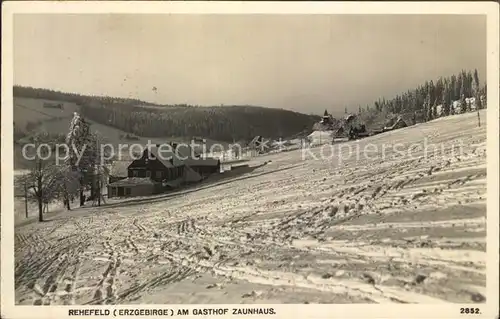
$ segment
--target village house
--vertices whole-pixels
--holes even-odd
[[[335,132],[335,137],[343,137],[345,135],[345,131],[343,126],[341,126],[337,128]]]
[[[204,158],[200,157],[198,158],[189,158],[184,161],[184,165],[188,167],[195,172],[200,175],[201,179],[205,178],[212,174],[220,172],[220,160],[213,158]]]
[[[144,150],[141,158],[131,161],[127,167],[127,176],[122,179],[124,163],[118,163],[116,168],[111,170],[114,172],[113,179],[108,186],[108,197],[135,196],[145,196],[160,193],[166,190],[176,188],[183,184],[199,182],[210,175],[220,171],[220,161],[216,159],[203,157],[193,153],[187,145],[180,146],[176,143],[171,143],[169,147],[160,147],[160,145],[153,146]]]
[[[350,114],[345,116],[336,127],[334,134],[335,137],[349,137],[349,139],[357,139],[357,138],[369,136],[369,134],[364,123],[363,125],[361,121],[356,114]]]
[[[334,120],[332,116],[325,110],[322,118],[319,123],[323,125],[332,125],[334,124]]]
[[[117,197],[145,196],[150,195],[157,194],[161,192],[161,183],[156,182],[149,178],[143,178],[133,177],[117,181],[113,183],[108,185],[108,198]]]
[[[132,162],[132,160],[116,160],[111,164],[109,174],[109,183],[113,183],[117,181],[122,180],[128,177],[128,168],[129,166]]]

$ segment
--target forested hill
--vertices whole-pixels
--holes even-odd
[[[178,105],[160,105],[139,100],[110,97],[101,97],[59,92],[45,89],[14,86],[14,97],[21,97],[74,103],[78,105],[82,115],[93,121],[141,136],[155,137],[174,136],[198,136],[220,141],[247,140],[257,135],[269,137],[289,137],[310,128],[320,117],[285,110],[252,106],[204,106]]]

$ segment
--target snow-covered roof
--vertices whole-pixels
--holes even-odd
[[[154,185],[158,184],[149,178],[135,177],[128,177],[128,178],[111,183],[109,186],[117,187],[128,186],[149,185]]]
[[[350,115],[346,115],[344,118],[345,121],[348,122],[356,118],[356,115],[352,114],[348,114]]]
[[[307,137],[310,142],[314,144],[319,143],[327,143],[332,141],[333,139],[333,132],[335,132],[330,130],[328,131],[315,131],[313,132]]]
[[[184,161],[185,165],[192,166],[217,166],[220,162],[220,160],[216,158],[210,157],[200,157],[198,158],[189,158],[185,160]]]

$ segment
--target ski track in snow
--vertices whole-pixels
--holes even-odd
[[[113,207],[93,207],[62,213],[46,223],[32,223],[15,228],[15,278],[17,303],[38,305],[113,304],[148,301],[147,296],[160,295],[168,286],[192,282],[205,275],[221,282],[231,282],[251,290],[254,285],[262,290],[252,302],[276,298],[273,294],[277,288],[291,293],[297,301],[303,292],[304,301],[315,302],[314,296],[322,296],[322,302],[392,302],[403,303],[484,302],[486,279],[486,127],[478,127],[475,113],[446,118],[349,143],[361,146],[371,142],[379,145],[396,141],[411,145],[427,138],[429,143],[445,143],[443,154],[423,156],[424,152],[416,147],[412,157],[406,155],[400,160],[391,159],[391,151],[386,151],[387,158],[349,159],[301,160],[301,150],[255,158],[255,164],[271,161],[254,171],[233,181],[161,199],[135,203],[133,199]],[[463,153],[453,153],[451,145],[462,139]],[[192,293],[208,293],[207,287],[200,285]],[[278,302],[291,302],[284,294]],[[321,148],[313,148],[312,153],[319,154]],[[224,303],[224,297],[210,301]]]

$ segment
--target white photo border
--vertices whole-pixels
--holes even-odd
[[[123,309],[127,306],[15,306],[14,293],[14,252],[13,181],[13,100],[12,92],[13,82],[13,22],[14,14],[24,13],[41,14],[92,13],[96,14],[109,13],[152,14],[166,13],[173,14],[213,14],[217,13],[232,14],[268,13],[279,14],[458,14],[464,15],[479,14],[487,16],[487,70],[488,96],[487,143],[488,147],[487,168],[487,256],[487,303],[480,305],[482,313],[478,315],[468,315],[477,318],[489,318],[498,317],[499,284],[498,266],[499,262],[499,207],[498,203],[499,185],[499,145],[498,141],[499,123],[499,5],[494,2],[323,2],[211,2],[101,1],[75,1],[71,2],[53,1],[13,1],[2,3],[2,59],[1,160],[2,164],[1,173],[1,212],[1,318],[68,318],[68,308]],[[400,305],[396,304],[368,305],[359,304],[309,305],[280,304],[274,305],[253,305],[253,307],[273,307],[278,314],[266,317],[293,318],[450,318],[457,318],[461,316],[459,309],[465,307],[478,307],[477,304],[446,304],[431,305]],[[204,307],[204,305],[162,305],[162,308],[176,309],[192,309]],[[135,305],[134,308],[147,309],[158,308],[159,305]],[[238,305],[210,305],[211,308],[220,307],[236,308]],[[230,314],[226,315],[213,317],[236,317]]]

